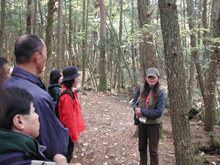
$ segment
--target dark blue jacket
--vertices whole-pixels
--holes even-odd
[[[62,125],[56,116],[54,112],[54,103],[52,98],[46,90],[41,80],[31,73],[24,70],[18,67],[15,67],[12,73],[12,74],[11,78],[4,82],[2,85],[3,88],[18,87],[24,89],[25,89],[32,95],[34,99],[33,102],[35,108],[36,114],[37,112],[39,116],[40,126],[40,133],[37,139],[40,143],[46,146],[46,151],[45,155],[49,158],[52,159],[54,155],[58,153],[63,154],[67,153],[68,140],[69,142],[68,130],[62,126]]]
[[[165,96],[164,91],[160,89],[158,96],[157,102],[154,110],[150,110],[142,108],[141,109],[141,114],[146,117],[152,118],[154,118],[152,119],[161,117],[162,114],[165,107]],[[135,94],[133,99],[133,103],[132,106],[135,111],[136,106],[137,108],[138,106],[136,103],[138,99],[140,92],[140,86],[139,86]]]

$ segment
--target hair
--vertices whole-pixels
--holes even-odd
[[[157,101],[158,96],[160,89],[160,87],[159,80],[155,85],[152,90],[152,93],[153,101]],[[144,89],[141,93],[141,98],[146,98],[149,94],[151,90],[151,88],[149,86],[148,82],[146,81],[145,80]]]
[[[40,54],[42,53],[42,49],[44,45],[42,39],[35,35],[29,34],[19,37],[16,41],[15,44],[14,53],[15,51],[16,60],[17,64],[23,64],[30,61],[30,59],[35,52],[39,52]]]
[[[10,63],[7,61],[8,60],[3,57],[0,57],[0,67],[1,69],[4,65]]]
[[[51,70],[50,77],[50,84],[57,84],[59,79],[61,76],[61,74],[59,70],[53,70],[52,72]]]
[[[9,96],[9,95],[4,89],[0,88],[0,123],[1,123],[7,110],[7,103],[6,102]]]
[[[65,87],[66,85],[66,88],[71,90],[72,86],[73,82],[74,84],[74,78],[73,80],[63,81],[62,83]]]
[[[13,87],[14,88],[10,88],[6,89],[6,92],[8,92],[8,96],[9,95],[6,100],[7,108],[2,120],[0,122],[0,128],[11,130],[13,125],[13,119],[15,115],[19,114],[23,115],[27,115],[30,114],[30,103],[32,102],[33,98],[31,94],[24,89]]]

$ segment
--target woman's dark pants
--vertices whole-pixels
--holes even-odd
[[[66,156],[68,164],[69,162],[70,164],[70,162],[72,159],[72,155],[74,147],[74,141],[73,143],[70,137],[69,138],[68,151],[67,152],[65,156]]]
[[[147,147],[148,143],[147,139],[149,139],[149,143],[150,161],[150,165],[157,165],[159,164],[158,147],[160,132],[160,124],[141,124],[143,123],[139,124],[139,143],[140,161],[140,165],[147,165]]]

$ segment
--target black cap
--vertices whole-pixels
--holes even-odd
[[[60,71],[58,70],[53,70],[50,74],[50,84],[57,84],[59,79],[61,76]]]
[[[76,67],[72,66],[69,66],[63,69],[63,80],[61,81],[67,81],[72,80],[80,76],[80,74],[78,72]]]

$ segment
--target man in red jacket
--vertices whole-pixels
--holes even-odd
[[[76,90],[76,87],[79,81],[79,77],[80,75],[77,70],[75,66],[70,66],[63,69],[63,73],[62,88],[60,94],[65,90],[69,90],[69,91],[73,92],[73,98],[70,94],[66,93],[60,97],[60,99],[58,105],[59,118],[64,127],[68,128],[69,132],[69,141],[68,150],[66,155],[68,163],[69,162],[70,162],[72,158],[72,154],[74,146],[74,143],[78,141],[78,135],[82,133],[85,129],[84,123],[83,122],[83,118],[81,113],[81,109]]]

